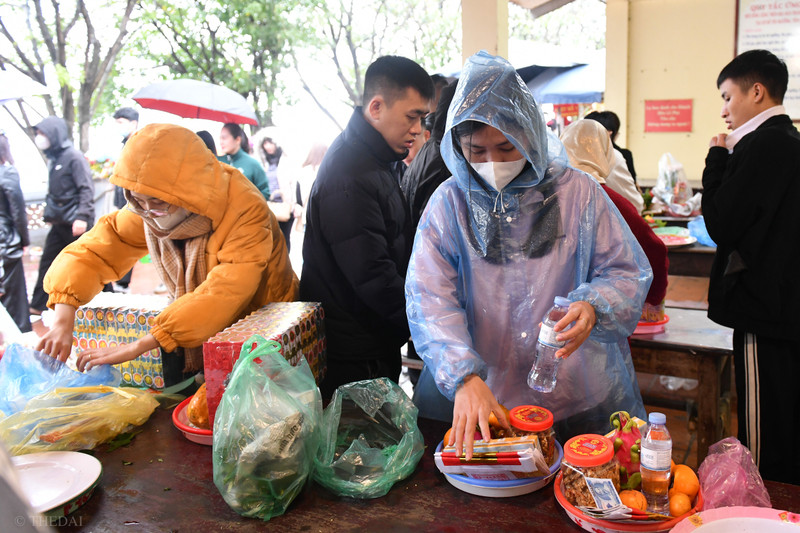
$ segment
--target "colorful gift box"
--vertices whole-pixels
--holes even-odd
[[[157,316],[169,302],[165,297],[136,295],[102,292],[86,305],[81,307],[76,311],[73,335],[73,343],[78,353],[86,349],[110,347],[120,344],[133,342],[147,335]],[[163,367],[160,349],[156,348],[130,361],[115,365],[122,373],[122,385],[144,386],[156,389],[164,389]]]
[[[306,358],[318,384],[322,381],[326,367],[326,347],[324,327],[324,311],[319,303],[305,302],[276,302],[267,305],[245,317],[206,341],[203,346],[205,376],[209,414],[212,426],[216,411],[225,389],[225,381],[238,357],[244,342],[254,335],[258,335],[281,344],[280,354],[294,366],[302,357]]]

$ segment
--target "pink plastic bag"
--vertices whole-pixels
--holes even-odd
[[[733,506],[744,506],[771,507],[770,498],[748,448],[743,445],[735,437],[728,437],[716,443],[709,447],[709,454],[702,463],[698,471],[700,483],[703,491],[704,509],[710,509]]]

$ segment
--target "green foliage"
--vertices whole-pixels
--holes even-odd
[[[357,105],[361,103],[363,75],[366,69],[373,60],[382,55],[394,54],[412,58],[432,73],[449,63],[460,60],[461,51],[460,26],[460,3],[456,0],[407,0],[403,2],[375,1],[370,4],[370,9],[363,9],[363,3],[352,0],[329,0],[316,4],[312,9],[304,11],[302,24],[315,29],[313,36],[304,43],[295,43],[295,48],[302,50],[303,57],[314,59],[319,63],[333,68],[327,85],[309,83],[309,90],[319,94],[330,92],[337,77],[346,92],[348,105]]]
[[[284,0],[254,1],[248,0],[211,0],[207,2],[200,0],[145,0],[147,7],[143,28],[133,44],[140,55],[168,68],[170,78],[186,77],[225,85],[245,96],[253,103],[262,125],[270,125],[273,106],[280,89],[278,74],[286,67],[291,41],[304,38],[305,29],[291,23],[292,11],[304,2]]]

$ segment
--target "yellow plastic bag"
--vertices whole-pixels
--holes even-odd
[[[32,398],[21,411],[0,420],[0,438],[13,456],[37,452],[90,449],[113,438],[131,427],[143,424],[159,404],[150,392],[131,388],[121,388],[105,386],[86,386],[88,387],[59,388]]]

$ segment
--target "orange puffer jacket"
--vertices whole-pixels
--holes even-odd
[[[150,331],[165,350],[172,351],[177,347],[194,347],[247,314],[270,302],[296,300],[299,282],[291,267],[286,245],[277,222],[258,189],[234,168],[220,163],[195,133],[179,126],[164,124],[151,124],[130,136],[110,180],[115,185],[180,206],[212,219],[212,231],[207,242],[205,256],[208,278],[193,291],[177,299],[160,313]],[[44,281],[44,287],[50,296],[48,306],[63,303],[78,307],[90,301],[107,283],[118,279],[148,252],[142,219],[130,210],[122,209],[101,218],[92,229],[62,251],[53,263]]]

